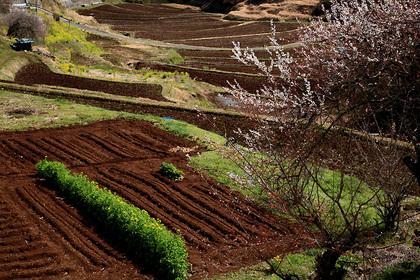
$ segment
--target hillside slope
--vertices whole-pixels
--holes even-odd
[[[319,0],[173,0],[174,2],[198,6],[204,11],[209,12],[223,13],[227,14],[226,19],[247,20],[275,19],[280,20],[294,20],[297,18],[301,19],[306,18],[316,11],[321,1]]]
[[[295,20],[296,18],[303,19],[315,13],[319,8],[319,2],[325,2],[325,0],[168,0],[171,2],[195,6],[200,7],[201,11],[226,14],[225,19],[242,20],[260,20],[273,19],[283,21]],[[101,2],[97,0],[58,0],[68,9],[70,9]],[[152,2],[161,3],[161,0],[123,0],[126,2],[147,3]]]

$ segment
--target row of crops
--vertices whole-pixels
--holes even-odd
[[[46,180],[47,184],[59,190],[69,201],[93,220],[106,234],[110,238],[116,241],[121,248],[144,266],[150,268],[160,279],[185,279],[189,265],[187,261],[188,255],[183,239],[180,235],[176,235],[167,230],[160,220],[152,219],[147,212],[127,203],[124,199],[114,194],[109,190],[99,188],[97,183],[92,181],[82,174],[71,174],[63,163],[50,161],[46,158],[36,165],[38,175]]]

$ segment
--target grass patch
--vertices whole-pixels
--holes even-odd
[[[216,134],[199,128],[186,122],[182,121],[174,120],[170,118],[148,117],[149,121],[154,121],[159,127],[181,137],[189,138],[189,139],[200,143],[204,145],[209,141],[219,143],[222,145],[227,142],[225,138]]]
[[[337,199],[345,211],[351,213],[355,213],[359,205],[363,205],[363,211],[359,214],[361,223],[371,226],[375,225],[379,218],[375,203],[375,199],[371,200],[374,195],[373,191],[365,184],[353,176],[343,175],[339,172],[323,168],[319,168],[317,175],[317,184],[312,178],[298,183],[304,188],[303,192],[309,197],[317,195],[313,199],[319,201],[325,208],[331,210],[323,213],[323,219],[329,222],[330,226],[335,228],[343,226],[345,224],[338,209],[338,207],[333,200]],[[244,170],[240,167],[228,157],[223,154],[223,147],[220,152],[219,150],[204,152],[198,157],[191,158],[194,167],[198,168],[201,172],[206,174],[215,179],[220,183],[225,184],[234,189],[259,201],[265,192],[259,192],[257,186],[251,190],[249,186],[253,184],[252,179],[248,177]],[[257,161],[266,156],[254,152],[247,160],[250,163]],[[265,172],[261,170],[270,169],[270,167],[253,165],[262,172],[258,174],[263,177]],[[225,141],[219,141],[219,146],[224,145]],[[324,191],[330,195],[333,199],[328,198]],[[341,186],[343,188],[342,192],[338,192]],[[273,174],[273,172],[269,172],[267,176]],[[273,186],[274,189],[279,186]],[[274,169],[279,167],[271,167]]]
[[[222,276],[216,276],[207,280],[262,280],[260,279],[269,280],[298,279],[309,279],[315,268],[315,258],[319,250],[312,249],[301,253],[289,254],[283,257],[277,256],[271,259],[267,262],[264,262],[249,268],[240,269],[239,271]],[[284,276],[282,278],[278,275]],[[277,274],[273,271],[276,270]]]
[[[15,41],[11,39],[8,39],[0,34],[0,79],[9,81],[13,81],[15,76],[19,69],[29,63],[34,61],[35,57],[25,52],[17,52],[12,49],[11,46]]]
[[[82,105],[73,103],[65,99],[48,99],[41,97],[5,91],[0,91],[0,131],[13,130],[24,130],[30,128],[55,127],[82,124],[103,119],[108,119],[131,115],[126,113],[111,111],[100,108],[87,105]],[[15,114],[20,111],[29,113],[26,114]]]
[[[276,271],[278,275],[282,275],[291,277],[296,277],[291,279],[308,279],[311,274],[315,269],[315,262],[316,257],[320,252],[320,250],[311,249],[302,253],[294,254],[289,254],[283,257],[277,256],[269,260],[271,270]]]
[[[203,173],[215,179],[220,183],[224,184],[228,186],[232,189],[241,191],[245,195],[251,194],[245,189],[241,188],[241,185],[245,183],[245,181],[242,170],[228,158],[222,156],[219,151],[208,151],[203,153],[199,156],[192,157],[191,160],[194,167],[198,169]]]
[[[415,261],[405,260],[401,262],[385,269],[381,272],[369,278],[369,279],[374,280],[416,280],[420,279],[420,261]]]
[[[270,269],[269,265],[266,263],[261,263],[252,267],[246,268],[241,269],[236,272],[227,274],[222,276],[216,276],[211,278],[207,278],[204,280],[283,280],[272,272]]]

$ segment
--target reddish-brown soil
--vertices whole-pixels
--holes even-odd
[[[268,36],[271,30],[269,22],[255,21],[251,22],[222,20],[220,15],[206,13],[164,5],[130,4],[112,5],[103,5],[91,9],[78,11],[81,15],[93,16],[99,23],[110,24],[112,29],[137,38],[157,40],[168,43],[206,47],[226,48],[226,51],[190,50],[179,49],[178,51],[185,60],[177,66],[196,69],[191,69],[178,68],[174,66],[148,65],[147,67],[157,70],[187,72],[195,79],[224,87],[228,85],[227,81],[232,82],[236,79],[246,90],[253,91],[259,89],[264,79],[235,74],[237,73],[252,74],[259,74],[257,67],[245,66],[234,59],[224,60],[233,54],[230,50],[233,46],[232,41],[240,42],[242,47],[263,47],[269,44]],[[285,44],[294,41],[296,30],[300,24],[291,22],[275,22],[277,37]],[[260,59],[268,59],[268,53],[260,50],[255,52]],[[212,69],[231,73],[218,73],[203,70]],[[145,65],[140,61],[136,68],[141,68]],[[287,50],[293,54],[294,49]]]
[[[146,98],[161,101],[166,101],[161,94],[161,86],[150,84],[128,83],[100,80],[60,74],[52,72],[47,66],[42,63],[34,63],[26,66],[19,70],[15,78],[15,82],[26,85],[41,84],[86,90],[98,91],[118,95]],[[232,83],[236,80],[240,83],[242,87],[250,91],[254,91],[260,88],[266,79],[255,75],[247,75],[236,73],[209,71],[201,69],[188,68],[171,65],[166,65],[150,63],[142,63],[138,62],[133,66],[137,69],[147,68],[160,71],[181,72],[188,72],[191,78],[222,87],[228,86],[228,81]],[[230,71],[245,68],[245,66],[235,65],[226,65],[218,68]],[[198,67],[209,66],[196,63],[191,63],[191,66]],[[243,72],[252,72],[251,69]],[[214,97],[209,96],[210,100]],[[217,67],[216,63],[213,67]]]
[[[91,79],[82,77],[53,73],[44,63],[33,63],[25,66],[20,70],[18,72],[15,77],[15,82],[26,85],[41,84],[87,90],[98,91],[116,95],[135,97],[141,97],[159,101],[166,101],[161,94],[162,88],[160,85],[151,84],[131,83],[108,81],[96,79]]]
[[[134,32],[136,38],[149,39],[180,44],[196,46],[219,47],[232,48],[232,41],[240,41],[243,46],[254,47],[261,47],[269,43],[267,36],[271,31],[269,22],[262,22],[258,21],[254,22],[232,21],[223,20],[219,14],[212,14],[186,9],[164,5],[150,4],[122,4],[114,6],[104,5],[90,9],[77,11],[80,15],[93,16],[100,24],[110,24],[112,29],[123,33],[130,32]],[[299,25],[298,23],[284,22],[276,22],[275,25],[279,36],[290,41],[294,37],[288,32],[293,32]]]
[[[183,30],[182,32],[178,32],[171,30],[169,31],[165,30],[157,33],[156,30],[145,30],[143,26],[129,26],[132,32],[135,27],[137,31],[136,36],[140,38],[146,38],[155,40],[168,42],[169,41],[176,41],[201,38],[218,38],[226,36],[231,37],[236,41],[239,40],[235,37],[240,37],[245,35],[262,34],[265,38],[271,31],[270,25],[265,22],[257,22],[246,24],[231,26],[227,25],[223,30],[211,28],[210,26],[204,26],[205,22],[198,24],[195,28],[202,27],[197,30]],[[287,27],[291,29],[297,27],[296,23]],[[127,30],[127,28],[120,29],[116,26],[115,30]],[[227,47],[232,47],[232,42],[231,44]],[[190,19],[183,19],[186,21]]]
[[[135,264],[96,228],[94,224],[53,189],[46,187],[36,177],[35,164],[46,156],[51,160],[61,161],[73,172],[81,172],[124,198],[130,203],[148,211],[152,216],[161,220],[171,232],[180,229],[185,238],[191,264],[190,279],[200,279],[224,273],[257,263],[265,258],[281,253],[297,250],[300,245],[296,243],[298,230],[290,223],[259,209],[239,194],[196,173],[187,163],[186,153],[193,154],[204,149],[186,140],[163,131],[144,121],[124,120],[100,121],[83,126],[0,133],[0,243],[0,279],[154,279],[150,272],[144,272],[140,264]],[[175,182],[160,176],[157,171],[161,162],[170,162],[185,173],[183,181]]]

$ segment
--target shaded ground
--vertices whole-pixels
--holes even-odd
[[[111,240],[106,240],[94,225],[54,190],[43,186],[35,176],[34,165],[46,156],[51,160],[61,161],[73,172],[83,172],[92,180],[126,198],[128,202],[148,211],[153,217],[158,218],[172,231],[180,229],[185,238],[192,266],[190,279],[198,279],[228,272],[244,266],[249,266],[275,254],[297,250],[298,245],[290,240],[291,235],[296,243],[297,230],[289,223],[258,209],[239,194],[208,179],[204,179],[187,165],[186,153],[192,154],[202,149],[193,143],[165,132],[144,121],[114,120],[94,123],[84,126],[37,130],[22,132],[5,132],[0,134],[0,186],[0,234],[1,238],[0,257],[0,279],[20,278],[43,279],[153,279],[148,273],[144,273],[139,265],[134,264],[113,246]],[[185,180],[174,182],[160,176],[157,171],[163,161],[172,163],[185,173]]]

